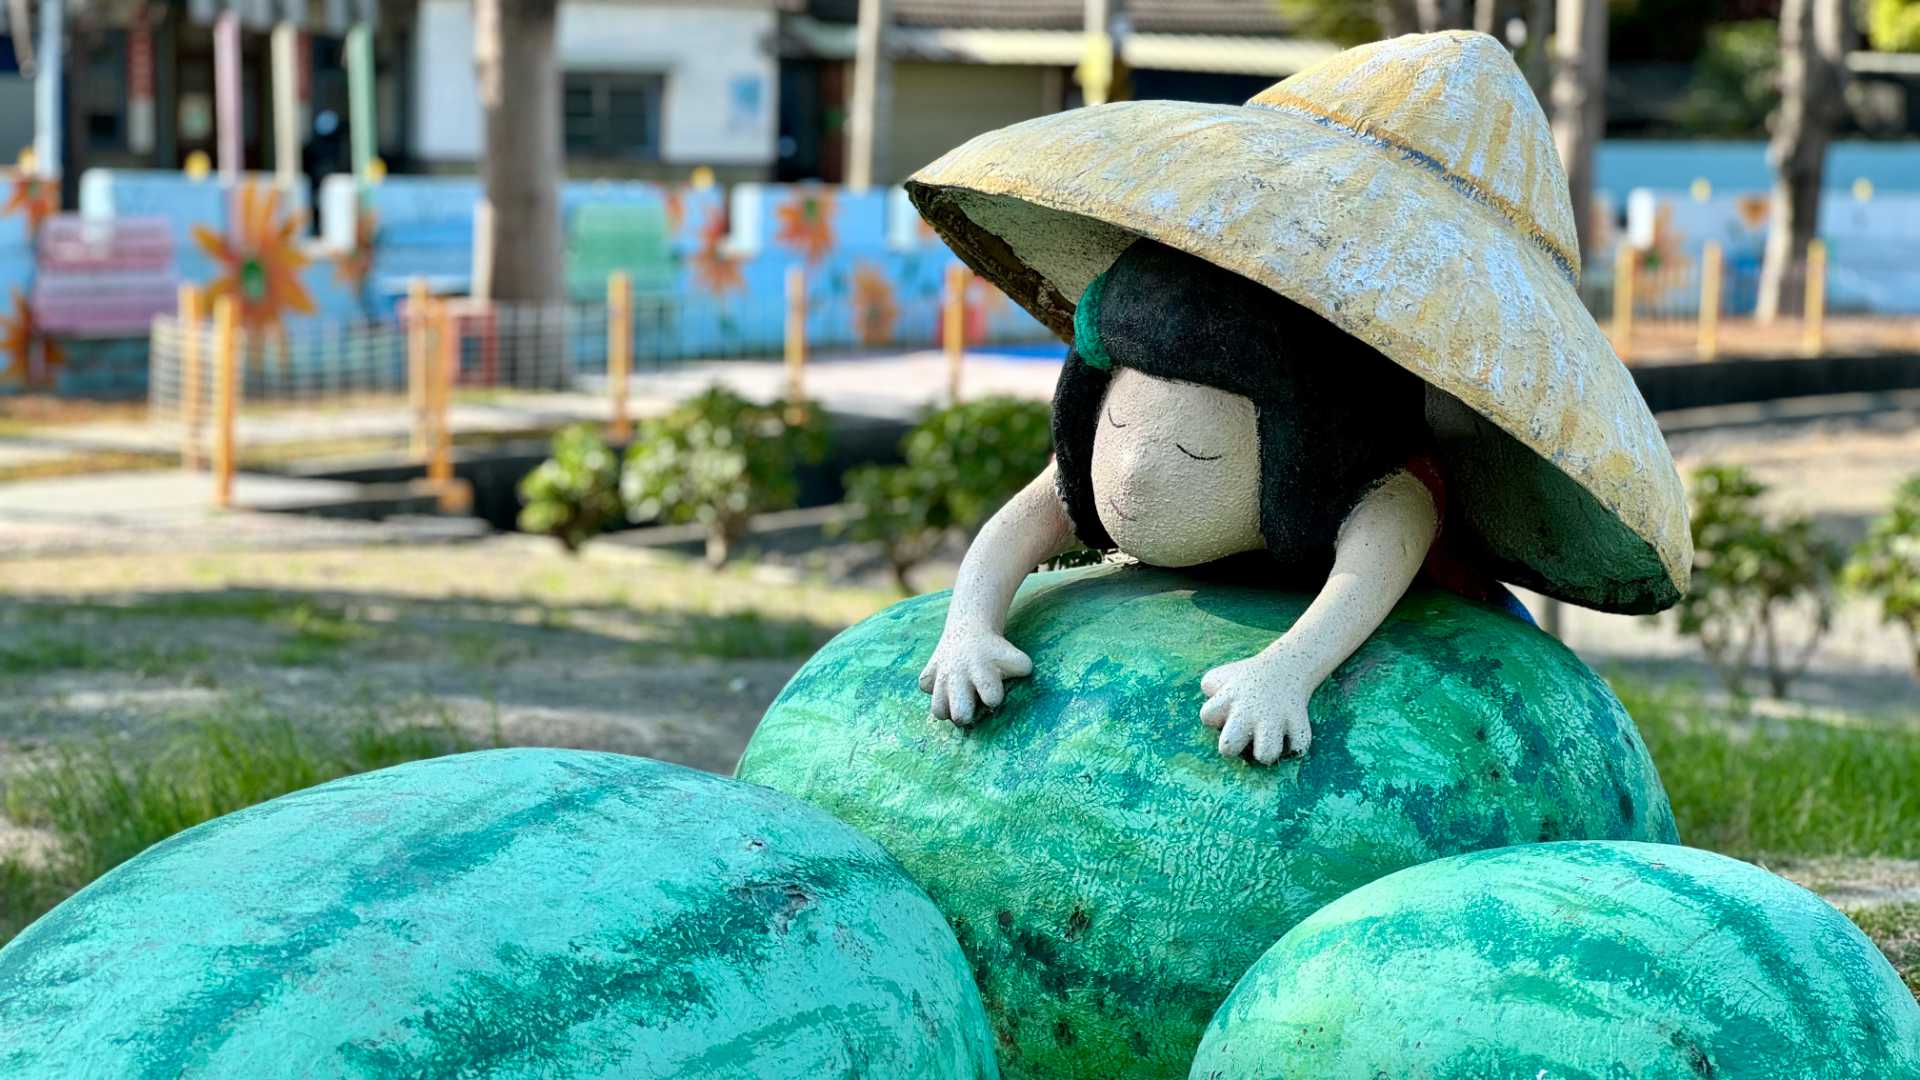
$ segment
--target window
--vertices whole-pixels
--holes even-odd
[[[660,157],[661,107],[665,80],[658,74],[569,72],[564,75],[562,101],[565,147],[568,157],[608,160],[656,160]]]

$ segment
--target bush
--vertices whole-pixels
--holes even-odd
[[[1050,409],[1043,403],[996,397],[947,407],[929,414],[901,442],[905,465],[867,466],[848,471],[844,479],[846,498],[857,514],[844,530],[853,540],[881,543],[900,588],[912,592],[908,571],[931,555],[950,534],[975,532],[985,520],[1045,467],[1051,454]]]
[[[716,385],[642,426],[628,453],[619,488],[630,520],[701,524],[705,528],[707,562],[715,567],[724,564],[753,514],[792,507],[797,496],[796,468],[800,463],[820,461],[826,451],[826,430],[816,411],[778,401],[764,406],[754,403]]]
[[[1879,600],[1884,621],[1901,627],[1906,633],[1916,673],[1920,675],[1920,474],[1908,478],[1896,492],[1890,511],[1874,523],[1867,538],[1857,547],[1846,569],[1846,583],[1853,588]]]
[[[594,427],[583,424],[565,428],[552,438],[551,457],[524,476],[517,487],[523,506],[517,519],[522,531],[556,536],[569,552],[577,551],[582,542],[601,531],[620,516],[619,460]]]
[[[1805,669],[1813,651],[1831,624],[1832,582],[1842,560],[1836,547],[1816,534],[1811,520],[1801,516],[1769,521],[1757,504],[1768,488],[1739,466],[1712,466],[1695,473],[1691,530],[1695,550],[1691,589],[1676,608],[1681,633],[1698,638],[1712,666],[1732,693],[1743,698],[1756,664],[1764,669],[1771,693],[1779,698]],[[1787,641],[1788,624],[1797,613],[1809,624],[1798,644]]]

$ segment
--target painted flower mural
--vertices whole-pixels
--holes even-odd
[[[860,264],[853,273],[852,304],[856,340],[863,346],[878,346],[892,343],[899,312],[894,286],[885,273],[870,264]]]
[[[1656,207],[1652,243],[1643,251],[1635,273],[1634,291],[1637,296],[1650,303],[1658,303],[1695,288],[1697,284],[1687,276],[1693,261],[1686,251],[1685,236],[1675,224],[1672,204],[1663,201]]]
[[[0,372],[9,381],[32,386],[44,386],[50,384],[55,371],[64,364],[64,351],[58,342],[40,332],[26,297],[17,288],[13,293],[13,312],[11,316],[0,315],[0,355],[5,356],[6,366]]]
[[[0,205],[0,216],[24,215],[29,235],[37,234],[42,225],[59,210],[59,188],[57,182],[36,175],[29,170],[17,169],[12,174],[10,195],[4,205]]]
[[[719,297],[745,288],[739,261],[722,249],[729,230],[729,226],[724,208],[716,206],[710,212],[700,231],[700,244],[692,256],[692,268],[695,282],[704,292]]]
[[[777,243],[803,253],[807,263],[819,263],[834,247],[833,219],[836,209],[834,195],[826,188],[804,187],[796,190],[788,200],[775,208],[778,225],[775,237]]]
[[[355,228],[352,246],[333,258],[335,280],[349,289],[359,304],[363,317],[371,317],[373,303],[367,287],[371,283],[375,249],[379,236],[378,215],[371,207],[363,204],[355,214]]]
[[[283,318],[287,313],[312,314],[317,310],[300,277],[309,260],[297,247],[298,220],[292,213],[282,218],[279,212],[279,193],[248,182],[240,185],[235,228],[225,237],[204,226],[196,226],[193,234],[203,250],[221,266],[222,275],[209,286],[210,297],[230,296],[236,300],[240,322],[248,329],[281,331]]]

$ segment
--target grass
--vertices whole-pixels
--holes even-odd
[[[205,647],[141,645],[112,648],[90,641],[37,636],[0,647],[0,677],[18,677],[56,671],[128,671],[147,676],[175,673],[208,663],[212,656]]]
[[[831,631],[809,620],[773,617],[753,610],[691,616],[670,644],[677,651],[720,659],[778,659],[805,655],[816,649],[831,636]]]
[[[1920,997],[1920,902],[1908,902],[1859,908],[1848,912],[1850,918],[1871,938],[1899,971],[1910,990]]]
[[[40,865],[20,856],[0,858],[0,944],[68,895],[159,840],[216,817],[294,791],[346,775],[473,748],[476,744],[445,722],[393,726],[366,719],[328,736],[302,730],[287,722],[236,709],[184,727],[155,750],[105,740],[58,746],[49,758],[10,777],[5,798],[5,814],[17,824],[44,831],[55,840],[55,851]]]
[[[1750,859],[1827,855],[1920,859],[1920,731],[1911,726],[1843,726],[1805,718],[1755,719],[1732,715],[1685,690],[1654,690],[1625,683],[1616,687],[1647,743],[1673,805],[1681,837],[1687,844]]]

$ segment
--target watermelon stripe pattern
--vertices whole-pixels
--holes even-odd
[[[985,1080],[997,1076],[984,1013],[955,940],[936,909],[878,846],[826,815],[765,789],[639,758],[576,751],[498,750],[419,762],[327,783],[208,823],[163,842],[89,886],[0,949],[0,1074],[11,1079],[479,1076],[563,1078],[735,1078],[884,1075]]]
[[[1294,928],[1252,967],[1216,1016],[1192,1068],[1194,1080],[1340,1080],[1384,1075],[1412,1080],[1470,1080],[1491,1076],[1655,1080],[1788,1076],[1801,1080],[1920,1076],[1920,1007],[1870,940],[1822,899],[1762,869],[1706,851],[1635,843],[1568,842],[1461,855],[1397,873],[1335,901]]]
[[[1006,636],[1034,660],[1034,676],[1011,683],[1005,705],[969,732],[932,719],[915,679],[942,631],[946,594],[907,600],[851,628],[809,660],[771,708],[743,758],[738,775],[811,801],[879,840],[942,907],[975,968],[1009,1077],[1135,1078],[1184,1075],[1210,1015],[1247,967],[1287,930],[1325,903],[1394,870],[1465,851],[1568,837],[1676,841],[1671,809],[1633,723],[1604,683],[1558,642],[1512,615],[1440,591],[1416,590],[1314,697],[1311,752],[1269,767],[1222,759],[1198,717],[1205,670],[1255,653],[1291,625],[1310,598],[1188,572],[1110,565],[1031,576],[1016,601]]]

